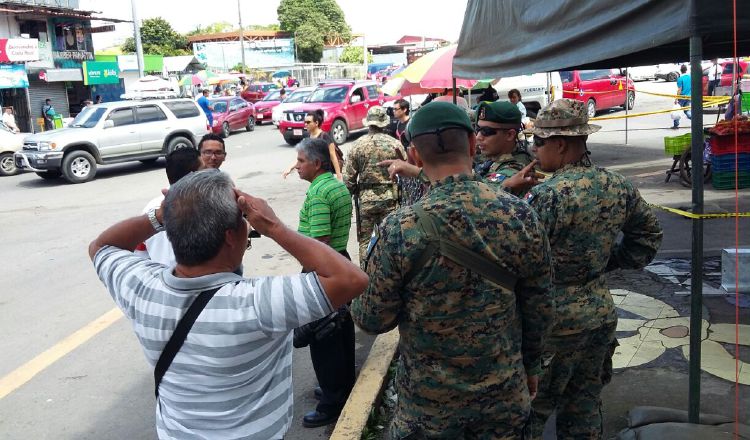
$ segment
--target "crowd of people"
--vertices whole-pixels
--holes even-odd
[[[555,412],[558,439],[598,439],[602,437],[601,391],[611,378],[617,316],[605,279],[609,270],[642,268],[655,257],[663,234],[656,217],[632,183],[619,174],[596,166],[589,157],[586,139],[600,127],[589,123],[584,104],[564,98],[550,103],[529,125],[519,105],[521,94],[499,102],[496,95],[477,104],[474,122],[464,106],[439,98],[411,114],[407,100],[394,101],[394,123],[382,106],[370,107],[364,122],[369,132],[356,140],[346,156],[320,127],[323,115],[313,111],[304,118],[309,136],[296,146],[296,163],[283,171],[284,178],[294,171],[310,184],[300,211],[297,231],[289,230],[265,201],[238,188],[219,168],[227,155],[222,138],[207,134],[196,151],[176,150],[166,158],[170,189],[147,205],[144,213],[110,227],[90,244],[89,253],[105,287],[130,320],[155,374],[157,432],[160,438],[212,438],[283,439],[292,419],[291,348],[308,346],[319,387],[313,391],[320,403],[301,420],[307,428],[335,423],[355,383],[354,326],[375,334],[400,329],[399,356],[395,382],[398,401],[387,435],[392,439],[540,439],[546,420]],[[302,273],[264,277],[241,266],[254,233],[269,237],[299,261]],[[354,214],[359,264],[354,264],[346,248]],[[529,151],[519,134],[532,125],[533,143]]]

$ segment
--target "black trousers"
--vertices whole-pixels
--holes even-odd
[[[320,412],[336,413],[341,411],[355,383],[355,338],[353,321],[348,309],[343,313],[342,325],[324,340],[314,340],[309,347],[312,362],[316,376],[323,393],[316,410]],[[350,260],[349,254],[345,251],[339,252]]]

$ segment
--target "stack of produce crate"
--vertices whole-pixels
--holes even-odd
[[[710,141],[712,160],[712,183],[715,189],[734,189],[735,185],[739,188],[750,187],[750,121],[741,117],[738,121],[722,121],[711,130],[713,135]],[[735,137],[735,127],[739,129]],[[737,142],[735,147],[735,138]]]

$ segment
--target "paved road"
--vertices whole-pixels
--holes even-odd
[[[146,439],[154,437],[152,376],[127,322],[111,312],[113,304],[95,275],[86,251],[88,243],[103,229],[126,216],[137,214],[167,183],[162,160],[157,167],[137,163],[102,167],[95,181],[76,186],[59,181],[44,181],[31,173],[0,179],[0,223],[4,229],[0,253],[4,288],[0,290],[0,332],[5,335],[0,344],[0,437],[10,439],[86,439],[119,438]],[[689,206],[690,191],[674,181],[664,184],[664,173],[670,162],[663,154],[662,136],[674,135],[668,113],[630,120],[627,146],[623,120],[602,121],[603,130],[589,139],[595,162],[616,168],[633,179],[650,202],[672,206]],[[272,127],[264,126],[251,133],[234,133],[228,140],[228,156],[224,168],[242,189],[267,199],[289,226],[297,226],[297,213],[308,184],[293,176],[283,181],[279,171],[294,161],[295,153]],[[287,439],[327,438],[327,429],[304,430],[300,425],[301,415],[315,405],[311,395],[314,379],[307,351],[297,351],[294,364],[295,420]],[[247,274],[273,274],[295,272],[301,268],[293,259],[268,240],[255,240],[244,261]],[[659,213],[666,232],[662,255],[683,255],[689,250],[690,222],[670,214]],[[733,220],[713,220],[705,223],[706,246],[712,253],[733,243]],[[671,108],[670,99],[638,93],[634,113]],[[733,209],[733,191],[714,191],[709,188],[706,193],[707,209]],[[673,93],[674,83],[637,83],[637,89]],[[372,339],[358,333],[358,357],[360,366]],[[749,211],[748,190],[740,192],[741,210]],[[605,116],[625,114],[620,110],[599,114]],[[750,237],[744,236],[740,243],[750,247]],[[680,135],[690,126],[684,120]],[[349,249],[357,249],[352,240]],[[747,228],[747,218],[741,228]]]
[[[4,288],[0,290],[0,333],[5,335],[0,344],[0,437],[7,439],[154,439],[154,410],[152,374],[126,320],[110,312],[115,306],[96,276],[87,254],[87,245],[102,230],[117,221],[139,213],[145,204],[168,184],[161,160],[156,166],[148,166],[137,163],[101,167],[95,180],[85,184],[71,185],[62,181],[45,181],[31,173],[0,179],[0,218],[4,234],[0,250]],[[289,226],[296,227],[298,210],[308,185],[293,175],[283,181],[279,171],[294,161],[296,154],[271,126],[264,126],[251,133],[237,132],[227,140],[228,157],[223,167],[243,190],[267,199]],[[308,353],[306,349],[295,352],[294,373],[295,397],[295,426],[287,439],[327,438],[326,429],[304,430],[300,427],[302,414],[314,406],[311,390],[315,384]],[[244,260],[245,274],[275,274],[298,272],[300,268],[296,261],[268,239],[256,239]],[[49,359],[23,367],[25,373],[38,369],[39,373],[29,379],[21,375],[7,376],[49,349]],[[359,366],[367,354],[372,338],[360,333],[358,347]],[[102,330],[90,324],[104,315],[100,327],[112,323]],[[84,333],[70,337],[82,328]],[[357,249],[353,240],[348,248]],[[67,338],[68,345],[60,345]]]

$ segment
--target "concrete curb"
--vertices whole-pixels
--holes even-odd
[[[387,333],[380,335],[376,338],[366,361],[361,370],[354,387],[341,413],[334,430],[328,440],[359,440],[369,418],[370,412],[381,393],[389,367],[397,348],[399,340],[399,333],[397,328]]]

